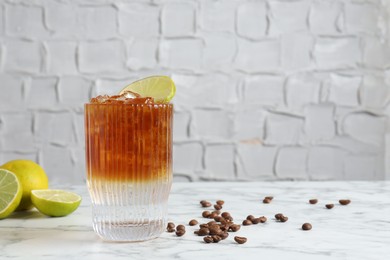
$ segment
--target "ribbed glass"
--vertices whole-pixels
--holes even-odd
[[[98,235],[105,240],[112,241],[141,241],[157,237],[165,230],[167,215],[167,203],[172,181],[172,131],[173,109],[172,104],[85,104],[85,113],[86,152],[87,184],[92,202],[93,228]]]

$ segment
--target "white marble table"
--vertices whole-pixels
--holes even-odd
[[[249,213],[258,216],[265,215],[269,220],[264,224],[244,226],[236,233],[231,233],[227,239],[217,244],[207,244],[199,237],[193,234],[195,227],[186,226],[187,232],[182,238],[170,233],[164,232],[161,237],[150,241],[133,243],[114,243],[104,242],[92,231],[90,199],[84,186],[68,188],[82,195],[83,201],[79,209],[71,215],[61,218],[48,218],[35,211],[14,214],[10,218],[0,221],[0,259],[137,259],[322,259],[384,259],[390,256],[390,182],[283,182],[223,183],[174,183],[170,199],[169,219],[177,224],[187,224],[189,220],[194,218],[203,223],[207,221],[200,216],[204,209],[200,207],[199,201],[205,199],[213,202],[218,199],[225,200],[224,210],[231,212],[235,222],[240,223]],[[280,212],[290,217],[286,223],[275,222],[273,215]],[[233,241],[234,235],[248,237],[247,243],[240,245]],[[301,231],[301,225],[305,222],[310,222],[314,228],[309,231]],[[352,203],[347,206],[340,206],[337,201],[343,198],[351,199]],[[269,195],[275,196],[271,204],[262,204],[262,198]],[[335,203],[335,207],[329,211],[323,206],[327,203]],[[318,198],[318,204],[312,205],[307,202],[311,198]]]

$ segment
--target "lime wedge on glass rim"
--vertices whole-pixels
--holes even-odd
[[[156,103],[169,103],[174,96],[176,91],[175,85],[171,78],[167,76],[152,76],[134,82],[122,89],[119,94],[122,94],[127,91],[135,92],[143,97],[152,97]]]
[[[62,190],[56,190],[45,189],[41,190],[31,190],[31,199],[34,206],[42,213],[49,216],[56,217],[60,217],[65,216],[71,213],[77,209],[81,201],[81,197],[75,193]]]
[[[21,200],[22,196],[22,187],[16,175],[9,171],[4,169],[0,169],[0,219],[6,218],[8,216],[17,208]]]

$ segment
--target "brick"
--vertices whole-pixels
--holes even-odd
[[[366,181],[379,180],[381,176],[378,171],[379,160],[376,156],[370,155],[350,155],[346,157],[345,164],[345,180],[364,180]]]
[[[359,88],[362,82],[362,77],[358,76],[353,76],[337,74],[332,73],[330,76],[330,80],[329,101],[341,106],[355,107],[359,105],[359,101],[358,96]]]
[[[314,39],[312,35],[306,34],[284,34],[281,39],[281,63],[283,68],[289,70],[309,69],[312,65],[312,60],[311,55],[314,45]]]
[[[388,83],[383,76],[374,76],[368,75],[363,77],[363,81],[360,88],[360,97],[361,103],[364,107],[371,108],[382,108],[382,109],[386,106],[389,99],[390,94],[389,87]]]
[[[118,4],[119,10],[118,16],[119,30],[120,33],[125,36],[136,37],[142,37],[157,36],[159,33],[159,8],[156,6],[140,4],[136,3],[130,4]]]
[[[248,179],[271,179],[274,175],[274,165],[276,153],[276,147],[266,147],[259,144],[239,144],[237,149],[238,153],[238,162],[239,160],[238,169],[238,174],[239,178]]]
[[[12,152],[5,152],[1,154],[0,153],[1,162],[3,163],[13,160],[21,159],[22,158],[25,160],[31,160],[37,162],[38,160],[38,156],[37,152],[24,152],[22,151],[18,152],[14,152],[10,151]]]
[[[363,32],[369,34],[375,34],[379,32],[379,25],[378,27],[380,17],[380,13],[378,9],[375,5],[371,4],[357,3],[346,3],[345,8],[345,20],[346,28],[348,33],[358,33]]]
[[[47,70],[49,73],[62,75],[65,74],[77,74],[76,59],[76,48],[77,46],[75,42],[44,42],[47,50],[48,61],[47,66]]]
[[[375,154],[379,155],[383,153],[382,149],[383,148],[369,143],[363,142],[343,133],[342,129],[341,131],[341,135],[337,135],[333,138],[329,140],[325,140],[324,142],[321,142],[321,144],[330,146],[337,147],[346,151],[353,154]],[[340,124],[342,124],[342,121],[340,121]]]
[[[335,1],[331,1],[317,0],[312,3],[310,11],[309,20],[310,28],[312,32],[318,35],[335,35],[339,34],[345,28],[340,28],[340,23],[339,21],[342,16],[343,6],[342,2]]]
[[[110,95],[117,95],[118,92],[126,86],[132,82],[133,82],[137,79],[135,78],[125,78],[121,79],[100,79],[96,80],[96,85],[94,90],[92,94],[92,96],[103,95],[105,94]]]
[[[43,18],[44,20],[43,9],[44,8],[36,6],[14,5],[7,5],[5,9],[5,19],[6,31],[8,35],[13,36],[19,36],[24,38],[39,39],[46,37],[48,33],[44,27]]]
[[[266,124],[265,143],[269,145],[285,145],[298,144],[299,140],[302,135],[303,127],[303,119],[293,116],[278,114],[269,114],[266,120]]]
[[[235,30],[235,20],[236,12],[238,1],[231,0],[223,1],[206,1],[201,1],[200,16],[199,21],[201,29],[205,31],[210,31],[229,32],[233,33]]]
[[[195,178],[189,174],[175,174],[174,172],[173,177],[173,183],[184,182],[190,182],[194,181],[193,179]]]
[[[0,94],[1,92],[0,99],[0,111],[14,110],[18,108],[22,105],[22,100],[23,86],[22,77],[9,75],[10,74],[0,74]]]
[[[168,3],[163,6],[162,11],[161,17],[162,25],[162,34],[168,37],[185,36],[189,36],[194,34],[196,25],[195,24],[195,5],[188,3],[172,2],[174,3]]]
[[[75,184],[86,183],[86,174],[82,174],[82,173],[86,173],[85,150],[84,148],[75,147],[70,149],[71,153],[71,155],[70,153],[72,165],[73,163],[72,181],[71,183]]]
[[[384,42],[379,38],[365,37],[364,39],[363,58],[364,65],[369,68],[384,69],[389,63],[390,54],[389,49],[385,42]]]
[[[157,59],[158,40],[155,38],[150,39],[150,38],[146,39],[136,38],[132,43],[128,45],[128,56],[126,64],[129,69],[134,70],[146,69],[150,69],[155,67],[157,63]]]
[[[31,153],[36,151],[33,134],[30,132],[24,132],[17,134],[13,133],[7,134],[2,135],[2,142],[0,142],[2,146],[2,152],[16,152]]]
[[[5,51],[7,54],[5,58],[4,70],[11,72],[17,72],[36,73],[40,72],[42,64],[42,47],[40,43],[26,40],[8,40],[5,44]]]
[[[174,141],[188,139],[189,135],[189,134],[190,114],[186,112],[175,112],[174,115],[173,131],[173,135]]]
[[[57,83],[57,79],[53,77],[38,77],[32,79],[28,87],[29,87],[26,96],[26,103],[29,108],[53,108],[57,102],[57,91],[56,87]]]
[[[32,117],[31,113],[3,113],[0,118],[0,131],[2,138],[2,152],[8,151],[15,152],[33,152],[37,149],[34,148],[34,140],[32,130]]]
[[[80,23],[82,29],[83,37],[90,39],[107,39],[115,37],[117,33],[117,25],[116,21],[117,17],[117,13],[116,9],[112,6],[96,6],[92,7],[80,7],[78,8]]]
[[[277,34],[284,33],[293,32],[308,31],[307,20],[310,5],[310,1],[305,0],[301,1],[269,1],[270,9],[270,34]]]
[[[0,35],[1,37],[4,33],[4,20],[2,19],[0,19]],[[4,17],[5,16],[5,12],[4,9],[5,9],[1,4],[0,6],[0,17]]]
[[[80,175],[80,173],[75,174],[70,150],[66,147],[61,147],[50,145],[48,145],[43,147],[40,153],[40,164],[45,170],[51,183],[59,183],[61,184],[74,183],[75,179],[80,178],[76,175]]]
[[[284,78],[279,76],[250,76],[246,78],[244,88],[244,100],[246,104],[257,104],[275,106],[282,105],[284,101]]]
[[[175,159],[174,161],[173,170],[174,173],[183,173],[193,175],[193,174],[202,170],[203,148],[201,144],[197,142],[186,142],[184,143],[175,143],[173,146],[173,155]]]
[[[344,133],[360,141],[378,146],[383,146],[386,129],[386,117],[374,116],[368,113],[363,112],[359,113],[353,113],[345,117],[342,123],[342,128]]]
[[[346,156],[346,152],[338,148],[323,146],[314,146],[309,149],[308,162],[308,169],[309,175],[312,180],[338,180],[343,179],[344,175],[343,171],[344,167],[344,161]]]
[[[320,84],[320,80],[309,74],[295,74],[297,75],[290,76],[287,81],[286,86],[286,101],[288,106],[294,110],[301,110],[306,104],[311,103],[318,103],[319,101]]]
[[[231,34],[219,33],[203,33],[200,35],[204,38],[205,44],[203,54],[203,68],[213,71],[228,71],[232,69],[233,62],[236,52],[237,48],[236,37]]]
[[[38,112],[36,115],[34,125],[34,131],[36,140],[43,144],[46,143],[54,144],[60,146],[65,146],[73,141],[73,121],[71,113],[58,113],[48,112]]]
[[[239,6],[237,12],[237,33],[241,36],[250,39],[260,39],[265,36],[267,28],[267,8],[265,2],[249,2]]]
[[[83,110],[74,114],[73,115],[73,123],[74,127],[75,139],[78,145],[77,147],[81,147],[84,148],[85,146],[85,134],[84,136],[85,131],[84,116],[84,112]]]
[[[280,43],[276,40],[270,39],[267,40],[256,42],[245,40],[238,40],[238,52],[235,60],[236,66],[239,70],[251,73],[258,72],[273,72],[279,67],[280,51]]]
[[[165,68],[174,69],[179,69],[196,70],[200,69],[201,64],[202,60],[203,44],[200,39],[176,39],[174,40],[163,40],[160,44],[159,53],[159,57],[161,65]]]
[[[206,169],[205,170],[207,175],[206,178],[214,180],[235,180],[234,156],[235,158],[234,151],[234,146],[229,144],[216,144],[214,145],[207,145],[205,152],[205,165]]]
[[[124,72],[125,62],[125,49],[124,45],[121,41],[115,40],[110,41],[94,42],[82,42],[79,46],[79,53],[78,58],[79,68],[82,73],[93,73],[116,72]]]
[[[80,36],[82,28],[79,24],[79,15],[77,11],[78,10],[76,5],[54,1],[47,1],[44,6],[45,10],[45,21],[48,28],[52,32],[54,37],[75,36]]]
[[[362,52],[360,48],[358,38],[353,37],[331,38],[327,38],[323,37],[317,39],[314,49],[313,55],[317,65],[321,69],[342,69],[355,68],[361,61]]]
[[[234,122],[234,138],[243,141],[255,141],[262,142],[264,134],[264,128],[266,115],[265,111],[259,108],[251,107],[241,109],[235,113]]]
[[[176,95],[172,102],[180,108],[199,107],[211,107],[222,108],[238,102],[237,91],[237,79],[221,74],[209,74],[201,76],[190,76],[179,74],[173,74],[172,77],[178,89],[182,89],[182,91],[177,91]]]
[[[82,108],[84,103],[89,102],[92,83],[90,80],[76,76],[66,76],[60,78],[58,86],[58,90],[59,102],[68,106],[76,108]]]
[[[196,136],[200,137],[203,139],[210,139],[214,140],[223,139],[229,139],[232,135],[232,131],[233,123],[231,118],[228,112],[223,110],[215,109],[197,109],[193,111],[193,119],[191,128],[191,132]]]
[[[279,150],[276,160],[275,169],[276,174],[279,178],[286,179],[295,179],[306,180],[308,179],[307,168],[307,163],[308,149],[301,147],[284,147]]]
[[[305,133],[308,138],[313,141],[318,141],[323,140],[330,139],[334,137],[336,133],[336,127],[334,117],[334,106],[331,104],[321,104],[319,105],[310,105],[306,106],[304,111],[305,113]]]

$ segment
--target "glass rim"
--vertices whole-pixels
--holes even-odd
[[[128,104],[122,103],[84,103],[84,106],[125,106],[142,107],[146,106],[153,107],[151,106],[158,107],[163,107],[167,106],[168,107],[172,106],[173,108],[173,103],[160,103],[142,104],[138,104],[126,103]]]

